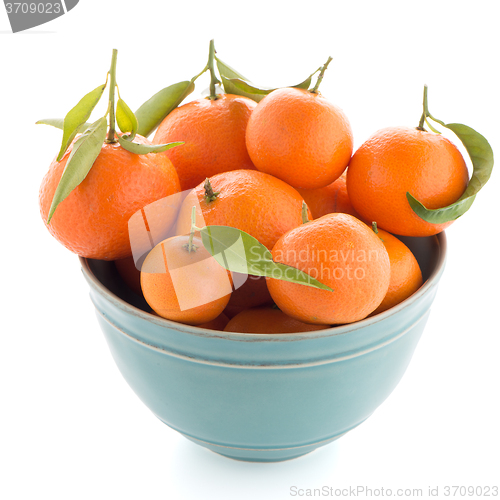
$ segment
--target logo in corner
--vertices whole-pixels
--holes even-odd
[[[71,10],[78,4],[79,0],[61,0],[33,1],[15,2],[8,0],[4,0],[4,3],[13,33],[22,31],[44,24],[64,15]]]

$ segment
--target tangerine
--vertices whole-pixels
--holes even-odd
[[[39,194],[40,211],[43,219],[50,233],[69,250],[83,257],[104,260],[116,260],[131,256],[131,250],[128,231],[128,221],[133,214],[145,206],[161,198],[174,194],[180,190],[180,184],[176,171],[168,158],[158,154],[137,155],[122,148],[118,143],[104,143],[102,149],[84,180],[58,205],[49,223],[46,222],[53,197],[73,147],[74,141],[69,147],[60,162],[54,160],[42,181]],[[141,144],[151,144],[149,140],[137,135],[134,141]]]
[[[256,308],[246,309],[235,316],[229,321],[224,330],[229,332],[246,333],[289,333],[313,331],[320,330],[328,328],[328,326],[322,325],[304,323],[287,315],[278,309],[270,307],[258,307]]]
[[[353,140],[351,128],[347,118],[341,109],[331,103],[320,94],[297,88],[281,88],[272,92],[259,102],[249,119],[246,134],[246,143],[250,157],[258,170],[275,176],[297,188],[314,189],[327,186],[340,176],[347,166],[352,154]]]
[[[372,314],[374,315],[382,312],[398,304],[410,296],[419,289],[423,282],[422,275],[418,262],[409,248],[404,243],[394,236],[386,231],[379,229],[377,235],[383,243],[388,253],[390,264],[390,280],[388,290],[382,302]]]
[[[214,330],[223,331],[229,320],[225,313],[222,313],[214,319],[208,322],[197,325],[198,327],[208,329]]]
[[[234,227],[248,233],[269,249],[273,247],[280,236],[289,230],[302,224],[301,214],[303,199],[296,190],[276,177],[254,170],[236,170],[219,174],[210,178],[209,182],[198,185],[185,199],[180,209],[177,225],[177,234],[188,234],[191,229],[191,215],[192,207],[196,205],[196,226],[201,227],[207,225],[218,225]]]
[[[265,277],[249,275],[247,276],[240,273],[232,273],[233,282],[236,286],[242,279],[246,278],[243,284],[235,289],[232,294],[226,309],[224,310],[225,314],[231,318],[243,310],[263,305],[272,305],[273,301],[268,290]]]
[[[192,189],[206,178],[222,172],[239,169],[255,169],[247,151],[245,140],[245,134],[248,121],[256,102],[248,98],[230,94],[222,94],[216,99],[202,98],[183,105],[173,110],[163,121],[158,128],[152,143],[159,144],[181,141],[185,142],[182,148],[173,148],[164,153],[173,163],[179,176],[182,190]]]
[[[314,189],[297,189],[304,199],[311,212],[313,220],[329,213],[345,213],[350,214],[360,219],[360,217],[351,204],[347,191],[346,180],[346,176],[344,172],[337,180],[325,187]]]
[[[169,238],[156,245],[146,257],[141,268],[141,285],[144,297],[152,309],[160,316],[167,319],[193,325],[199,325],[213,320],[222,313],[229,300],[232,289],[231,274],[220,266],[204,247],[200,239],[182,235]]]
[[[267,278],[269,291],[277,306],[286,314],[306,323],[334,325],[353,322],[363,319],[380,305],[389,287],[390,275],[390,264],[387,252],[383,244],[371,228],[350,214],[332,213],[293,229],[282,236],[272,250],[273,260],[299,269],[333,289],[333,292],[273,278]]]

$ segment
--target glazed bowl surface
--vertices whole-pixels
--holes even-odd
[[[446,236],[442,233],[428,238],[401,238],[414,253],[422,269],[424,284],[417,292],[400,304],[385,312],[355,323],[312,332],[287,334],[243,334],[208,330],[172,322],[151,314],[147,303],[124,285],[112,262],[80,259],[83,273],[90,287],[90,296],[95,306],[98,320],[115,362],[127,382],[138,396],[160,420],[194,442],[220,454],[240,460],[269,462],[291,459],[305,454],[338,438],[364,421],[391,393],[403,376],[426,324],[444,267],[446,252]]]

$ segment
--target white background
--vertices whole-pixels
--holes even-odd
[[[176,2],[83,0],[64,17],[24,33],[12,35],[5,11],[0,4],[0,101],[2,245],[2,330],[0,354],[1,401],[0,450],[0,498],[10,499],[274,499],[292,498],[290,488],[352,487],[423,488],[439,486],[442,498],[445,485],[488,486],[500,484],[499,335],[499,172],[495,172],[470,211],[447,231],[449,250],[447,266],[429,321],[410,366],[396,390],[366,423],[331,445],[295,461],[272,464],[244,463],[226,459],[187,441],[156,419],[131,391],[116,368],[98,326],[78,260],[49,235],[38,213],[38,187],[59,146],[60,132],[50,127],[33,125],[39,118],[62,117],[84,94],[104,81],[113,48],[119,48],[118,77],[121,94],[133,110],[159,89],[197,74],[206,63],[209,39],[214,37],[219,56],[260,85],[278,86],[299,83],[331,55],[333,59],[321,88],[323,94],[346,111],[352,125],[357,146],[381,126],[419,124],[423,83],[428,83],[431,113],[445,121],[468,123],[488,138],[495,152],[500,155],[499,127],[500,93],[498,6],[495,1],[345,2],[328,1]],[[193,99],[208,85],[208,77],[201,77]]]

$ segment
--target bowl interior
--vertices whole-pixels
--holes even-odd
[[[443,232],[437,236],[423,237],[408,237],[398,236],[410,249],[415,256],[420,266],[422,272],[424,283],[431,279],[433,275],[437,274],[444,261],[446,240]],[[106,261],[89,259],[85,259],[90,270],[100,283],[112,294],[129,304],[145,312],[153,312],[143,297],[139,296],[130,289],[125,283],[119,274],[113,261]]]

